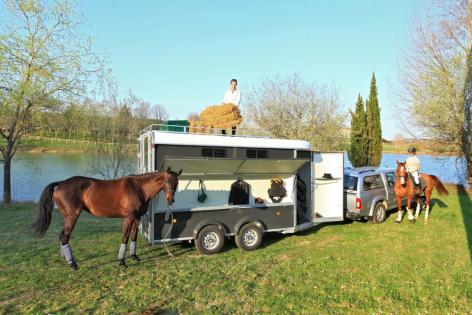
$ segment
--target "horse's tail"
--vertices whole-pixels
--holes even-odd
[[[432,177],[433,185],[436,189],[440,195],[448,195],[449,193],[448,191],[437,176],[431,175],[430,174],[431,179]]]
[[[46,186],[41,195],[39,203],[39,207],[38,214],[36,220],[31,227],[34,231],[35,235],[40,238],[42,238],[46,232],[50,224],[52,216],[52,212],[54,204],[52,199],[55,187],[60,183],[58,182],[53,182]]]

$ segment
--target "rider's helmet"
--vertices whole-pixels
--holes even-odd
[[[412,147],[408,148],[408,153],[411,154],[415,154],[416,152],[416,148]]]

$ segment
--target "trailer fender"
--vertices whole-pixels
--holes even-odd
[[[226,228],[224,224],[216,220],[213,220],[210,219],[202,221],[196,225],[193,231],[193,239],[196,239],[200,230],[206,226],[210,225],[214,225],[218,227],[225,236],[229,234],[229,232],[227,228]]]
[[[266,229],[266,228],[262,221],[261,221],[258,219],[250,217],[244,217],[237,221],[237,222],[235,225],[235,233],[237,234],[242,226],[243,226],[248,223],[255,223],[260,229],[263,234]]]

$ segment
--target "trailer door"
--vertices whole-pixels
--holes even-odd
[[[342,221],[344,218],[343,182],[344,162],[344,153],[326,153],[314,152],[312,160],[313,174],[313,199],[314,203],[313,216],[313,222],[323,222]]]

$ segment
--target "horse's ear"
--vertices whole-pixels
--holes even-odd
[[[396,162],[398,166],[400,163],[397,159]]]
[[[182,172],[182,169],[180,169],[179,173],[178,171],[178,176],[180,176]]]
[[[168,173],[172,172],[171,171],[171,167],[169,166],[167,170]]]

